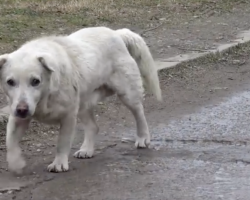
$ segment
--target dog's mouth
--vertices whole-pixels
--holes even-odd
[[[15,122],[19,125],[27,124],[28,121],[30,121],[30,118],[26,117],[28,118],[23,118],[15,117]]]
[[[19,116],[15,115],[15,118],[19,120],[19,121],[23,121],[27,120],[31,118],[31,115],[23,116]]]

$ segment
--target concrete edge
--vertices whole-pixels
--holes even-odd
[[[208,50],[205,52],[197,53],[183,54],[165,59],[156,61],[157,70],[160,71],[160,70],[173,68],[183,63],[193,61],[204,58],[210,55],[214,55],[218,53],[223,53],[228,51],[231,49],[240,45],[244,45],[246,43],[250,42],[250,30],[246,30],[241,32],[237,35],[235,41],[234,39],[231,43],[223,44],[219,45],[216,49]],[[10,107],[6,106],[0,109],[0,127],[6,125],[8,119],[9,113],[9,108]]]
[[[158,70],[159,71],[163,69],[168,69],[176,67],[185,62],[195,61],[196,60],[204,58],[210,55],[214,55],[219,53],[223,53],[228,51],[231,49],[240,45],[244,45],[246,43],[250,42],[250,30],[246,30],[241,32],[237,35],[235,41],[234,39],[231,43],[223,44],[219,45],[216,49],[208,50],[205,52],[198,53],[196,52],[187,54],[183,54],[169,58],[162,60],[160,60],[156,61],[156,65]]]

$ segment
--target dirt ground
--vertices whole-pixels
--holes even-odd
[[[185,52],[206,50],[221,42],[227,42],[235,37],[236,32],[249,28],[248,20],[250,15],[247,1],[218,1],[217,5],[214,1],[198,1],[194,0],[188,5],[180,1],[170,6],[161,7],[157,5],[145,4],[148,9],[154,7],[151,11],[156,13],[142,21],[140,17],[145,15],[138,15],[132,24],[131,20],[119,22],[111,21],[117,16],[109,15],[112,11],[106,11],[104,15],[99,11],[87,9],[86,13],[100,12],[97,24],[108,24],[113,27],[127,26],[143,34],[150,46],[155,57],[162,59]],[[77,160],[70,156],[70,171],[67,176],[46,173],[46,167],[53,159],[58,131],[58,127],[41,124],[34,121],[22,142],[22,149],[28,163],[28,167],[24,175],[17,179],[24,183],[24,189],[8,194],[8,188],[2,191],[1,199],[43,199],[42,194],[38,197],[35,192],[37,187],[55,180],[62,180],[64,176],[70,180],[79,171],[88,179],[91,173],[91,169],[99,171],[102,165],[105,169],[111,163],[121,163],[125,161],[129,163],[134,159],[138,162],[146,156],[156,156],[157,152],[143,152],[135,150],[133,143],[121,143],[122,137],[133,138],[136,129],[133,117],[121,103],[114,97],[99,105],[96,111],[96,116],[100,130],[97,145],[97,150],[95,158],[88,160]],[[236,92],[247,88],[250,79],[249,64],[250,44],[242,47],[222,56],[212,56],[200,61],[189,63],[174,69],[160,71],[160,78],[164,101],[160,104],[152,96],[147,96],[144,104],[146,115],[150,128],[158,127],[169,123],[171,119],[191,113],[205,105],[218,102]],[[12,50],[25,40],[38,34],[55,32],[66,33],[84,26],[97,25],[96,21],[84,20],[85,24],[80,25],[83,21],[76,20],[76,16],[67,13],[63,8],[47,11],[36,3],[22,8],[16,9],[12,4],[0,9],[5,18],[0,18],[2,34],[0,38],[1,42],[1,53]],[[2,123],[0,129],[0,175],[3,181],[11,176],[6,168],[5,127]],[[166,140],[170,143],[174,141],[185,142],[195,142],[198,138],[188,135],[179,136],[166,133]],[[79,124],[78,132],[72,149],[72,153],[78,149],[82,140],[83,128]],[[152,149],[157,149],[157,132],[153,134]],[[177,13],[184,13],[176,20],[177,16],[164,13],[173,9]],[[47,25],[49,16],[56,21],[56,25],[52,27]],[[0,107],[6,105],[4,95],[0,93]],[[119,165],[115,168],[109,168],[112,172],[116,170],[124,170],[123,166]],[[221,137],[217,137],[215,142],[230,142]],[[208,136],[202,139],[209,141],[214,140]],[[29,26],[29,21],[34,16],[34,22]],[[60,199],[51,193],[51,199]],[[120,15],[122,20],[127,12],[121,11],[124,15]],[[168,155],[165,148],[160,153]],[[162,23],[164,24],[156,29],[152,29]],[[83,198],[91,200],[91,195]],[[78,199],[67,196],[66,199]],[[100,20],[100,16],[108,18]],[[92,187],[99,183],[93,182]],[[9,20],[13,23],[6,24]],[[78,184],[84,187],[84,183]],[[173,157],[178,156],[173,153]],[[150,187],[150,183],[145,188]],[[101,194],[97,199],[101,199]]]
[[[249,29],[249,25],[248,21],[250,13],[249,1],[245,0],[188,0],[161,0],[157,1],[147,0],[89,0],[81,1],[75,0],[63,1],[65,0],[58,1],[54,0],[50,1],[24,0],[20,1],[10,0],[0,0],[1,5],[0,12],[0,27],[1,31],[0,36],[0,52],[3,53],[13,50],[25,41],[32,38],[47,34],[67,34],[84,27],[93,26],[99,26],[103,25],[115,28],[127,27],[143,35],[149,45],[154,56],[163,59],[181,53],[203,51],[212,48],[220,43],[229,42],[241,30]]]
[[[225,98],[237,92],[247,90],[250,78],[249,68],[250,62],[249,58],[250,50],[250,44],[238,49],[234,49],[230,54],[210,58],[184,66],[178,69],[174,69],[169,71],[163,70],[160,75],[164,101],[158,104],[153,97],[147,96],[145,103],[146,114],[151,130],[154,130],[153,135],[151,151],[137,151],[134,147],[133,143],[121,143],[122,137],[132,138],[135,133],[135,125],[132,116],[120,102],[111,99],[97,109],[96,114],[100,128],[97,145],[97,153],[94,159],[86,160],[77,160],[70,156],[70,171],[66,175],[60,174],[53,174],[46,172],[46,166],[52,161],[54,154],[57,129],[52,127],[45,126],[34,122],[22,143],[24,154],[28,162],[28,167],[24,175],[16,179],[23,183],[25,187],[19,191],[16,191],[10,194],[6,193],[2,194],[3,199],[24,199],[34,197],[31,199],[44,199],[43,192],[47,195],[51,195],[51,199],[58,199],[62,193],[66,199],[80,199],[72,196],[72,192],[68,191],[60,192],[60,188],[66,179],[78,185],[75,189],[75,196],[82,194],[82,199],[103,199],[101,193],[99,197],[97,193],[92,191],[91,195],[84,189],[85,185],[91,185],[92,190],[96,187],[102,187],[93,185],[98,183],[95,176],[92,177],[92,170],[101,173],[105,168],[106,177],[110,173],[119,172],[119,176],[125,175],[118,170],[123,171],[125,166],[132,170],[142,170],[139,163],[150,162],[146,160],[150,158],[168,157],[192,159],[189,155],[188,150],[182,151],[171,147],[173,142],[177,142],[177,146],[183,146],[180,144],[189,144],[193,145],[200,140],[204,142],[200,145],[206,147],[207,143],[224,144],[236,144],[245,145],[250,138],[240,139],[219,137],[213,138],[209,134],[201,136],[190,134],[171,135],[171,133],[164,132],[164,126],[174,119],[192,112],[205,105],[217,104]],[[5,130],[2,130],[1,135],[2,144],[0,154],[0,159],[1,165],[0,174],[4,181],[12,176],[6,171],[5,152],[5,147],[3,143]],[[72,149],[72,153],[78,149],[83,135],[80,126]],[[159,138],[165,134],[165,146],[160,151],[156,151]],[[209,152],[203,155],[207,161],[216,162],[214,155]],[[156,165],[142,173],[155,171],[155,174],[160,166]],[[80,173],[87,179],[80,181],[74,176]],[[50,182],[56,182],[59,186],[53,186],[54,189],[50,191]],[[78,192],[78,187],[83,189],[83,194]],[[112,190],[106,188],[104,194]],[[136,195],[130,199],[138,199]],[[162,132],[162,124],[163,126],[163,133],[158,134],[157,132]],[[124,197],[119,197],[118,199],[128,199]],[[112,197],[107,199],[117,199]],[[93,181],[88,183],[86,180]],[[124,178],[129,181],[130,178]],[[154,199],[163,199],[159,197]]]

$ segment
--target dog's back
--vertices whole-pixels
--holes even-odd
[[[105,27],[93,27],[91,28],[85,28],[78,31],[68,36],[71,38],[82,41],[84,43],[90,43],[94,46],[99,50],[101,50],[103,56],[115,59],[120,57],[124,57],[125,55],[129,53],[131,57],[135,60],[137,64],[141,74],[145,82],[145,86],[153,93],[158,100],[162,100],[157,70],[155,66],[154,61],[151,54],[149,49],[141,36],[127,29],[112,30],[112,29]]]

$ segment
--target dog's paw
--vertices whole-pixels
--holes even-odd
[[[79,159],[83,159],[92,158],[94,153],[94,149],[87,148],[83,148],[79,150],[74,153],[74,157],[78,158]]]
[[[135,146],[137,148],[147,148],[150,144],[150,137],[148,136],[144,136],[146,137],[139,137],[136,139]]]
[[[69,170],[69,166],[68,161],[66,158],[62,159],[55,158],[55,159],[49,166],[48,164],[47,170],[50,172],[58,173],[63,172],[67,172]]]
[[[8,167],[9,171],[19,174],[21,174],[22,173],[24,168],[26,165],[26,163],[24,159],[21,155],[22,154],[18,154],[8,153],[7,156]]]

